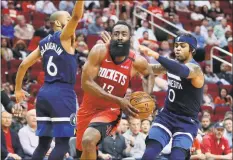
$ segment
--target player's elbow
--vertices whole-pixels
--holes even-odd
[[[28,68],[26,63],[24,62],[22,62],[19,67],[19,70],[27,70],[27,68]]]
[[[72,15],[72,20],[77,21],[79,21],[80,17],[81,16],[76,15]]]

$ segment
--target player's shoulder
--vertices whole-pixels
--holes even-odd
[[[91,57],[93,60],[93,58],[97,60],[101,61],[105,58],[107,53],[108,53],[108,46],[105,44],[98,44],[94,45],[89,54],[88,57]]]

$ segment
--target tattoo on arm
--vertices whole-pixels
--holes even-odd
[[[190,63],[188,63],[185,65],[189,68],[190,72],[188,78],[194,78],[199,76],[203,76],[203,74],[202,70],[198,65]]]
[[[152,73],[156,75],[163,74],[165,74],[167,70],[160,64],[152,64],[151,66],[150,64],[152,71]]]

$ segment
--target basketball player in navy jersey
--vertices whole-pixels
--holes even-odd
[[[71,118],[76,116],[75,115],[77,104],[76,95],[74,89],[74,85],[76,80],[77,64],[77,58],[74,53],[75,49],[73,46],[74,38],[74,34],[79,21],[83,15],[84,1],[78,0],[75,5],[72,16],[67,12],[63,11],[54,12],[50,17],[54,32],[54,35],[49,35],[40,41],[39,45],[21,64],[18,70],[16,81],[15,93],[17,102],[22,101],[25,97],[25,93],[22,89],[22,81],[27,69],[33,65],[38,60],[42,57],[43,63],[43,67],[45,74],[45,83],[39,91],[37,97],[36,107],[37,119],[37,128],[36,135],[39,136],[39,143],[32,157],[33,160],[42,160],[49,149],[51,141],[55,136],[55,147],[49,156],[48,160],[62,160],[69,149],[68,141],[70,137],[74,136],[75,123],[72,126]]]
[[[172,60],[165,58],[157,53],[144,46],[140,46],[141,51],[150,56],[154,57],[160,64],[156,64],[150,65],[153,72],[153,74],[167,74],[168,82],[169,86],[164,108],[159,115],[157,115],[153,123],[146,141],[146,150],[143,156],[142,160],[151,160],[156,158],[162,150],[169,142],[172,137],[172,148],[171,152],[170,159],[175,160],[184,160],[188,154],[188,152],[193,143],[193,139],[196,137],[198,129],[198,115],[200,107],[202,100],[204,80],[203,72],[197,62],[193,59],[193,55],[197,47],[197,40],[190,34],[183,34],[175,38],[174,51],[176,59]]]

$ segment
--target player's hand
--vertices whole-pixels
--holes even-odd
[[[102,159],[107,160],[113,159],[111,158],[113,157],[109,154],[102,154]]]
[[[120,107],[125,114],[129,116],[131,116],[137,118],[138,116],[139,111],[134,107],[130,104],[129,100],[128,100],[125,98],[120,98],[119,103]]]
[[[158,53],[143,45],[139,45],[138,49],[139,49],[140,52],[147,56],[149,56],[157,58],[159,55]]]
[[[31,95],[27,92],[21,89],[22,90],[15,90],[15,92],[16,102],[19,103],[26,99],[26,97],[30,96]]]
[[[12,111],[11,109],[13,115],[16,117],[22,117],[24,109],[20,104],[21,103],[17,103],[12,107]]]
[[[9,153],[8,156],[9,157],[11,157],[15,159],[16,160],[21,160],[22,158],[16,154]]]
[[[107,31],[103,31],[102,33],[101,31],[101,37],[103,40],[105,44],[110,44],[111,37],[109,33]]]

